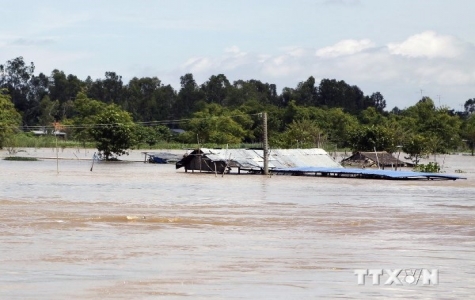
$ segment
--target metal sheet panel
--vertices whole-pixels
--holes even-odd
[[[313,149],[275,149],[270,151],[269,158],[269,169],[277,168],[300,167],[308,166],[329,167],[342,168],[340,164],[333,160],[327,152],[322,149],[315,148]],[[214,161],[228,161],[230,165],[246,169],[259,170],[263,168],[263,150],[255,149],[215,149],[201,148],[200,150],[210,159]]]

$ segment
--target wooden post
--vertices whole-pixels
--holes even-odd
[[[56,134],[55,132],[56,140],[56,154],[57,170],[57,174],[59,174],[59,156],[58,158],[59,154],[58,143],[57,144],[58,139]]]
[[[399,159],[401,151],[402,146],[397,146],[399,149],[397,160],[396,165],[396,171],[397,171],[399,164]],[[401,170],[402,165],[401,167],[400,165],[399,170]]]
[[[376,147],[374,147],[374,151],[376,156],[378,169],[380,169],[380,165],[378,155],[376,149]]]
[[[264,111],[262,115],[263,117],[263,150],[264,168],[263,173],[264,175],[268,175],[268,145],[267,126],[267,113],[265,112]]]

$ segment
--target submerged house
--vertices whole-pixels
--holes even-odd
[[[186,171],[212,172],[221,173],[228,172],[233,168],[237,168],[238,174],[242,171],[246,171],[250,173],[259,173],[263,172],[264,164],[263,154],[263,149],[217,149],[201,148],[193,150],[190,154],[185,154],[183,158],[176,163],[176,170],[183,167]],[[269,170],[298,167],[306,167],[310,166],[336,168],[343,168],[340,164],[335,161],[327,152],[322,149],[316,148],[311,149],[273,149],[269,151],[268,160],[268,164]]]
[[[359,167],[362,168],[370,168],[372,167],[377,168],[379,167],[383,169],[388,168],[413,167],[415,165],[412,163],[400,160],[387,152],[383,151],[381,152],[356,152],[351,156],[341,161],[341,164],[345,166]]]
[[[32,130],[31,133],[36,136],[43,136],[50,135],[55,136],[59,138],[65,139],[66,137],[66,133],[58,130],[49,130],[43,129],[41,130]]]

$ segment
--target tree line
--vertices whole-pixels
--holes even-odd
[[[269,114],[268,128],[271,147],[319,147],[330,144],[355,150],[383,150],[392,152],[401,147],[414,158],[429,153],[446,153],[467,144],[473,151],[475,139],[475,99],[466,100],[464,111],[456,112],[446,107],[436,107],[431,98],[423,97],[412,106],[402,109],[396,107],[388,112],[385,98],[379,91],[366,96],[357,85],[351,85],[342,80],[324,79],[318,82],[311,76],[293,88],[285,87],[279,94],[275,84],[264,83],[258,80],[237,80],[231,83],[224,74],[213,75],[204,83],[198,84],[190,73],[180,76],[180,90],[163,83],[156,77],[133,78],[127,83],[123,82],[122,77],[114,72],[105,72],[104,78],[96,79],[89,77],[83,80],[72,74],[67,75],[62,71],[55,69],[48,75],[41,73],[36,76],[34,63],[27,64],[21,56],[0,65],[1,103],[11,102],[12,106],[1,105],[0,126],[7,127],[7,123],[20,125],[25,131],[39,126],[50,127],[54,124],[61,124],[61,128],[68,131],[68,136],[81,141],[95,141],[99,150],[104,152],[108,158],[112,154],[120,155],[126,149],[140,143],[153,144],[161,140],[188,143],[209,143],[220,144],[255,143],[261,141],[262,127],[259,113],[265,111]],[[183,129],[184,133],[175,136],[169,129]],[[110,148],[112,141],[118,141],[114,148]]]

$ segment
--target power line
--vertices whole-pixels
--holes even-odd
[[[198,118],[174,119],[162,120],[141,122],[123,123],[100,123],[90,124],[86,123],[82,124],[60,124],[57,126],[61,129],[84,129],[96,127],[123,126],[126,125],[130,125],[132,126],[137,125],[150,126],[167,124],[174,123],[184,123],[193,120],[220,119],[218,118],[227,117],[232,118],[246,116],[257,116],[261,113],[255,113],[253,114],[240,114],[224,116],[214,116]],[[56,125],[48,125],[44,126],[38,125],[31,126],[24,125],[20,126],[8,126],[11,128],[18,128],[24,130],[38,130],[55,129]]]

